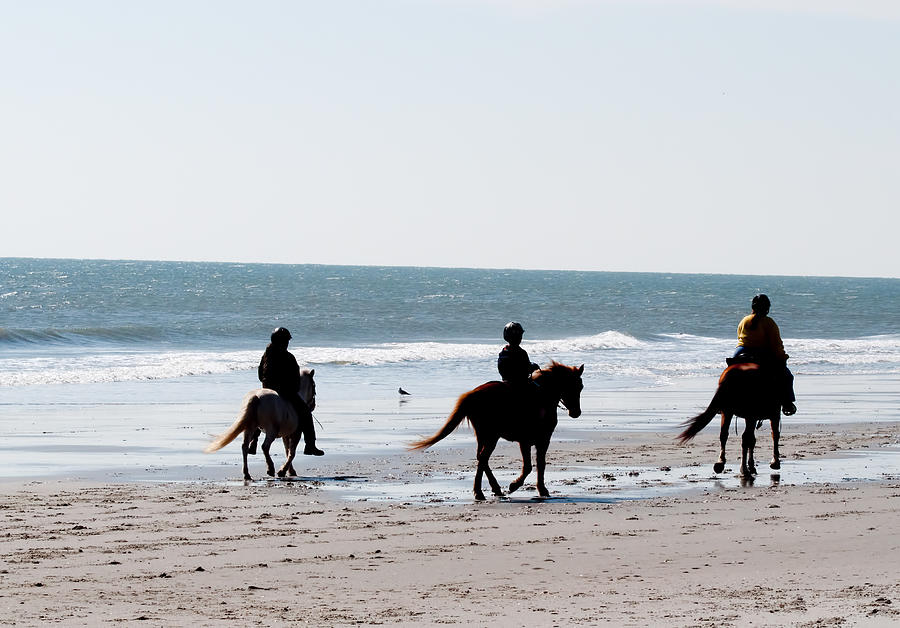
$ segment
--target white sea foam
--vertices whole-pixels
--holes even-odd
[[[92,351],[84,349],[35,355],[24,354],[0,359],[0,386],[25,386],[39,384],[76,384],[173,379],[193,376],[222,374],[255,369],[262,351]],[[655,341],[643,341],[618,332],[611,331],[589,336],[526,342],[525,347],[534,361],[543,364],[552,359],[587,363],[590,377],[676,378],[710,374],[719,371],[733,348],[734,341],[686,335],[661,336]],[[449,363],[463,364],[491,362],[496,358],[501,343],[483,343],[410,342],[341,347],[291,347],[301,364],[364,367],[386,367],[417,364],[442,370]],[[900,335],[885,335],[849,340],[785,339],[786,348],[791,355],[790,366],[798,374],[867,374],[900,372]]]

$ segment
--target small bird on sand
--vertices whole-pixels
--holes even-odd
[[[411,395],[401,387],[397,389],[400,395]]]

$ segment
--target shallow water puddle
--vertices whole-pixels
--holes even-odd
[[[579,466],[549,467],[546,473],[547,487],[551,494],[549,499],[538,498],[534,484],[534,471],[520,491],[499,498],[491,495],[486,479],[482,485],[488,500],[512,503],[542,501],[561,503],[613,503],[618,501],[650,498],[676,494],[694,490],[710,490],[757,486],[797,485],[857,481],[900,480],[900,445],[870,450],[851,451],[840,457],[811,460],[783,460],[781,471],[769,470],[768,461],[757,461],[758,475],[751,481],[739,478],[740,461],[727,463],[725,473],[713,474],[712,461],[708,465],[666,468]],[[474,468],[465,472],[435,475],[423,480],[400,479],[384,480],[355,477],[331,481],[319,478],[318,487],[352,501],[399,501],[420,504],[471,503]],[[516,474],[494,469],[495,474],[504,489]]]

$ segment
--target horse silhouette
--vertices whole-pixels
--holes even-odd
[[[443,427],[432,436],[410,444],[409,449],[420,450],[431,446],[451,434],[467,417],[474,430],[477,442],[477,466],[473,490],[476,500],[485,500],[482,490],[482,476],[486,474],[494,495],[502,496],[503,492],[489,466],[489,459],[500,438],[519,443],[523,462],[522,473],[509,486],[510,494],[521,487],[531,470],[531,446],[536,449],[537,487],[540,496],[549,497],[544,480],[546,456],[552,434],[557,424],[557,407],[560,402],[565,406],[570,417],[575,418],[581,415],[580,399],[584,366],[573,367],[553,362],[546,368],[535,372],[531,377],[537,385],[531,395],[509,383],[493,381],[484,384],[460,396],[452,412]]]
[[[727,367],[720,376],[718,388],[706,410],[683,424],[684,430],[676,438],[682,444],[691,440],[708,424],[717,413],[721,414],[720,440],[721,446],[719,458],[713,468],[715,473],[722,473],[726,462],[725,451],[729,428],[734,415],[745,419],[745,427],[742,437],[741,477],[750,478],[757,473],[754,460],[755,436],[755,423],[770,420],[773,442],[773,457],[769,467],[774,470],[780,469],[779,443],[781,412],[781,391],[776,373],[755,363],[739,363]]]

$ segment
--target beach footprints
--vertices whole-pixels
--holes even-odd
[[[520,488],[531,471],[531,447],[536,449],[537,484],[538,495],[545,498],[550,496],[544,481],[547,452],[552,434],[557,424],[557,407],[561,404],[566,408],[570,417],[577,418],[581,415],[580,396],[583,388],[582,377],[584,366],[570,367],[553,361],[549,366],[534,373],[532,378],[538,385],[534,395],[529,395],[523,400],[521,391],[505,382],[489,382],[461,395],[445,424],[432,436],[409,444],[409,450],[424,450],[450,435],[467,418],[475,433],[477,442],[476,453],[477,465],[472,492],[477,501],[485,500],[482,484],[483,476],[487,478],[493,494],[501,498],[504,494],[489,465],[489,460],[500,438],[520,443],[523,463],[522,472],[508,487],[511,493]]]

